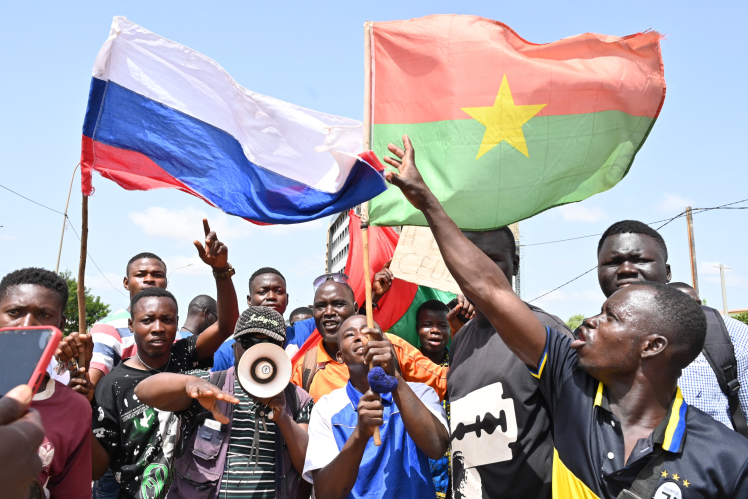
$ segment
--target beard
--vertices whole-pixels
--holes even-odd
[[[333,335],[327,335],[323,336],[323,341],[324,343],[333,344],[337,344],[338,342],[337,338],[337,334]]]

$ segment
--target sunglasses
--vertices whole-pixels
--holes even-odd
[[[314,291],[316,292],[319,287],[330,279],[338,283],[344,284],[348,284],[349,278],[345,273],[326,273],[316,278],[313,282]]]
[[[261,338],[253,337],[248,335],[244,335],[237,339],[240,344],[244,350],[247,350],[254,346],[258,344],[265,343],[278,343],[270,338]]]

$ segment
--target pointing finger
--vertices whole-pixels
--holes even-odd
[[[204,217],[203,222],[204,232],[205,236],[209,236],[207,235],[211,232],[210,229],[209,223],[206,217],[205,219]]]

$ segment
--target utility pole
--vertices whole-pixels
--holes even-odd
[[[697,295],[700,296],[699,290],[697,270],[697,264],[695,246],[695,240],[693,226],[692,209],[690,206],[686,208],[686,214],[688,235],[691,263],[692,285]]]
[[[714,267],[720,269],[721,285],[722,289],[723,307],[723,314],[726,318],[728,315],[728,310],[726,290],[724,270],[729,270],[732,268],[726,267],[720,263],[719,265]]]

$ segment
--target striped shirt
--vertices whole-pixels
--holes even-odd
[[[251,454],[255,437],[255,416],[258,406],[236,380],[234,390],[234,394],[240,401],[234,408],[227,458],[221,481],[219,498],[228,497],[238,499],[271,499],[275,497],[275,466],[276,462],[275,443],[277,427],[270,419],[265,418],[265,425],[259,423],[259,461]],[[300,424],[308,424],[314,403],[310,401],[305,407],[301,408],[295,421]],[[209,381],[210,373],[206,371],[191,373]]]
[[[727,396],[721,390],[714,372],[702,352],[689,366],[684,369],[678,381],[679,386],[687,403],[702,410],[729,428],[733,429]],[[743,413],[748,415],[748,325],[730,317],[723,317],[729,335],[732,342],[737,363],[738,380],[741,386],[738,395]]]

